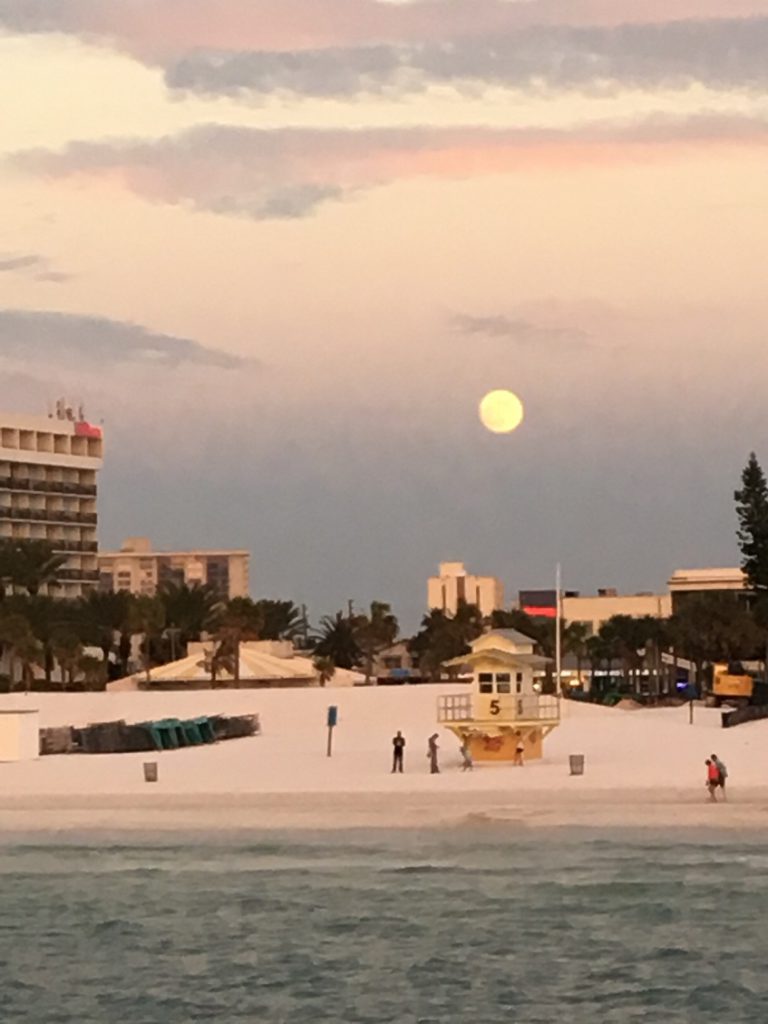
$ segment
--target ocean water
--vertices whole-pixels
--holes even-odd
[[[185,1024],[190,1021],[381,1024],[508,1024],[603,1024],[637,1022],[767,1022],[768,1012],[768,834],[730,837],[676,833],[521,832],[489,829],[469,831],[310,834],[156,838],[44,841],[5,836],[0,844],[0,1019],[3,1024]]]

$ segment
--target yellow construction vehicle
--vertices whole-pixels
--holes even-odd
[[[739,661],[734,663],[715,663],[712,667],[712,685],[711,692],[714,705],[718,707],[724,704],[739,706],[747,705],[753,702],[756,681],[755,676],[746,671]]]

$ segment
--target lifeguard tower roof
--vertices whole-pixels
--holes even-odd
[[[518,645],[529,645],[538,643],[535,639],[526,635],[519,631],[511,628],[505,629],[491,629],[488,635],[493,635],[502,637],[509,642]]]

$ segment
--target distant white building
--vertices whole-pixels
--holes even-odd
[[[142,537],[128,538],[118,552],[101,552],[98,557],[102,589],[152,596],[159,586],[167,582],[191,585],[207,584],[217,591],[222,599],[247,596],[249,589],[249,552],[242,550],[194,550],[170,552],[154,550],[149,539]]]
[[[703,593],[728,593],[735,594],[747,592],[748,588],[746,577],[741,568],[697,568],[693,569],[678,569],[673,573],[668,582],[673,610],[678,609],[687,596]]]
[[[502,582],[496,577],[468,574],[462,562],[445,562],[440,564],[438,575],[428,579],[427,596],[429,610],[438,609],[454,616],[461,602],[476,605],[484,616],[488,616],[494,611],[504,607],[504,592]]]

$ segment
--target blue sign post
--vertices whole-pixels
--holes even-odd
[[[332,757],[332,751],[333,731],[338,722],[338,706],[329,706],[327,714],[328,739],[327,748],[327,756]]]

